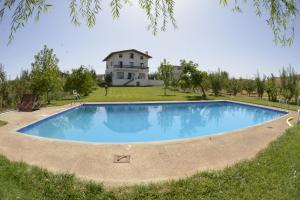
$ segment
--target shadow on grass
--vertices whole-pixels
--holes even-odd
[[[158,95],[156,96],[165,97],[172,97],[177,95],[172,95],[166,94],[168,95]]]
[[[192,100],[190,101],[195,100],[208,100],[207,97],[199,96],[184,96],[188,99],[186,100]]]

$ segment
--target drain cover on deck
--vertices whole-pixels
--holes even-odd
[[[114,155],[114,158],[113,163],[130,163],[130,155]]]

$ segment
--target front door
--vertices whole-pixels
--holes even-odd
[[[128,73],[128,79],[132,79],[132,73]]]
[[[134,73],[128,73],[128,79],[134,79]]]

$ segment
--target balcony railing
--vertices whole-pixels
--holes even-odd
[[[148,67],[142,66],[138,66],[124,65],[114,65],[114,68],[122,68],[137,69],[150,69]]]

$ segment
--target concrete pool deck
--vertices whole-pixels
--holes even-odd
[[[212,169],[220,169],[245,159],[251,159],[261,150],[266,147],[279,136],[289,127],[286,122],[287,118],[292,117],[296,118],[297,112],[292,112],[280,118],[267,123],[224,134],[171,141],[120,144],[76,142],[50,139],[32,136],[19,133],[15,131],[35,121],[72,107],[69,105],[57,107],[48,107],[34,112],[28,113],[13,111],[5,113],[0,115],[0,120],[8,121],[8,124],[0,128],[0,153],[11,160],[24,162],[47,169],[53,172],[70,172],[81,178],[103,182],[106,186],[116,186],[127,184],[145,183],[182,178],[195,174],[197,172]],[[114,155],[131,155],[130,163],[114,163]]]

